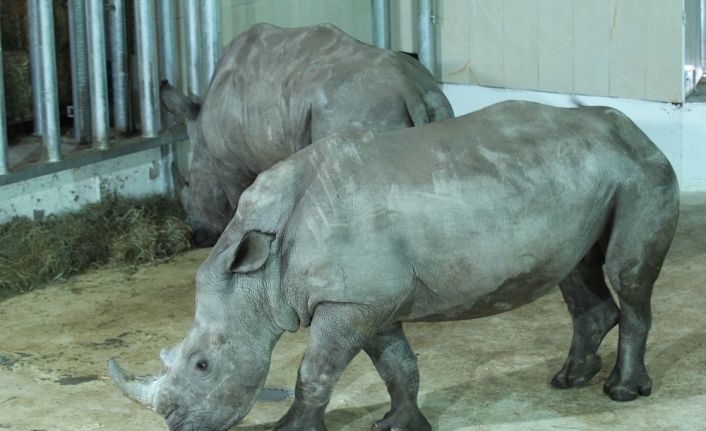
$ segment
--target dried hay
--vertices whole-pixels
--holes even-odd
[[[14,124],[20,122],[32,120],[32,96],[31,77],[30,58],[28,53],[22,52],[2,51],[2,65],[4,81],[6,116],[8,124]]]
[[[161,196],[153,196],[148,198],[136,199],[118,197],[96,204],[90,204],[76,212],[50,216],[42,221],[33,221],[24,217],[0,226],[0,291],[22,292],[31,290],[53,280],[82,272],[91,267],[105,264],[134,271],[137,266],[161,260],[191,248],[191,232],[184,212],[178,200]]]

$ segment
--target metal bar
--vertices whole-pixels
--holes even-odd
[[[216,0],[204,1],[203,16],[204,52],[205,57],[204,62],[204,88],[208,88],[220,55],[220,2]]]
[[[37,10],[38,6],[37,0],[27,0],[28,10],[29,38],[29,48],[30,58],[33,113],[33,134],[36,136],[42,136],[42,115],[41,82],[41,69],[39,49],[40,29]]]
[[[2,56],[2,44],[0,40],[0,175],[5,175],[9,173],[8,146],[7,135],[6,114],[5,103],[4,82]]]
[[[93,142],[94,148],[101,150],[109,149],[109,117],[108,94],[106,56],[104,14],[103,0],[88,0],[86,6],[86,18],[88,30],[89,74],[90,81]]]
[[[91,123],[90,100],[88,69],[88,60],[87,39],[85,21],[85,0],[69,0],[68,4],[69,18],[71,63],[75,139],[80,142],[88,140],[91,134]]]
[[[175,56],[176,54],[174,32],[174,12],[171,0],[159,0],[156,2],[157,8],[158,50],[159,72],[160,81],[167,80],[171,85],[176,85],[176,63]],[[176,117],[161,106],[162,129],[167,129],[176,126]]]
[[[199,6],[199,0],[183,0],[186,41],[187,82],[187,87],[189,95],[195,102],[201,102],[203,95],[202,63],[201,52],[202,48],[201,43],[201,9]]]
[[[433,0],[419,0],[418,21],[419,57],[419,61],[431,72],[434,77],[437,77],[436,56],[436,32],[435,25],[436,17],[434,13],[434,9]]]
[[[700,27],[700,40],[697,45],[700,47],[701,57],[701,66],[702,70],[706,71],[706,0],[701,0],[700,3],[699,17]]]
[[[126,133],[130,131],[130,118],[129,101],[128,78],[128,65],[126,35],[126,24],[124,0],[108,0],[109,11],[109,38],[111,62],[111,69],[113,93],[113,126],[118,132]]]
[[[380,48],[386,49],[390,49],[390,31],[389,8],[389,0],[372,0],[373,32],[373,45]]]
[[[51,164],[43,163],[38,164],[4,175],[0,175],[0,186],[2,186],[28,180],[34,178],[84,166],[158,147],[166,145],[171,145],[188,139],[188,135],[185,128],[181,128],[155,138],[134,138],[122,145],[117,145],[104,151],[92,151],[84,152],[76,156]]]
[[[140,94],[141,128],[143,137],[153,137],[159,135],[160,123],[159,100],[158,69],[158,63],[156,50],[157,40],[155,21],[155,9],[153,0],[135,0],[135,9],[137,44],[138,70]]]
[[[40,30],[40,56],[42,69],[41,74],[41,94],[43,102],[42,122],[43,142],[47,152],[47,161],[56,162],[61,159],[60,148],[60,132],[58,98],[56,67],[55,46],[53,14],[53,7],[52,0],[39,0],[37,12]]]

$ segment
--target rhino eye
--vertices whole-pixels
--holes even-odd
[[[205,360],[201,360],[196,363],[196,368],[201,371],[206,371],[208,368],[208,361]]]

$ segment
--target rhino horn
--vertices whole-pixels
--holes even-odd
[[[110,377],[113,381],[122,391],[127,397],[139,403],[152,410],[156,411],[155,400],[159,384],[161,379],[165,374],[164,370],[154,374],[146,375],[135,375],[125,372],[117,363],[113,357],[108,361],[108,372]]]

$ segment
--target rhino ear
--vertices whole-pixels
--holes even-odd
[[[192,101],[165,80],[161,82],[160,98],[165,108],[173,114],[185,116],[187,120],[192,121],[197,119],[201,108],[200,104],[196,103]]]
[[[231,271],[237,273],[247,273],[257,270],[265,264],[270,252],[270,246],[275,237],[272,235],[256,231],[251,231],[246,234],[242,240],[236,251],[230,267]]]

